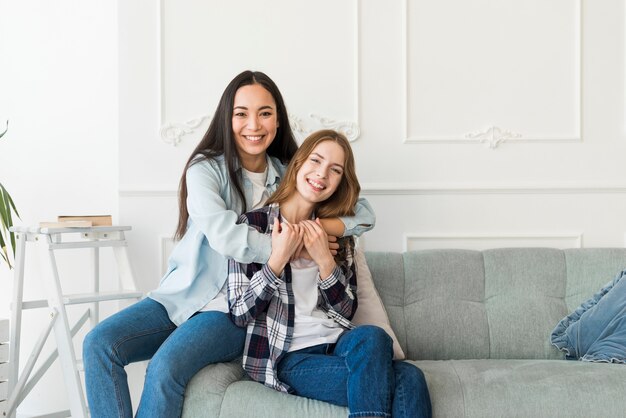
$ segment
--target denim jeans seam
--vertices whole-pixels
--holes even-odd
[[[280,371],[279,374],[284,375],[293,376],[297,376],[303,374],[307,374],[311,371],[308,369],[304,370],[291,371]],[[330,372],[344,369],[341,367],[323,367],[321,368],[315,368],[316,371],[323,371]]]
[[[137,338],[157,332],[165,331],[176,328],[175,326],[173,327],[170,326],[166,328],[155,328],[139,333],[121,338],[113,344],[109,353],[109,357],[112,358],[114,354],[119,359],[119,355],[118,348],[124,343]],[[114,377],[113,369],[114,367],[114,362],[111,361],[110,373],[112,382],[115,389],[116,396],[116,400],[118,405],[118,411],[123,414],[124,410],[124,403],[121,398],[121,394],[118,382]],[[123,415],[120,415],[120,418],[123,418]]]
[[[392,415],[388,413],[380,411],[359,411],[361,412],[349,413],[349,417],[351,418],[376,416],[383,417],[392,417]]]
[[[123,414],[124,412],[124,404],[120,393],[119,386],[115,380],[114,381],[114,385],[116,396],[116,401],[118,405],[119,418],[124,418]],[[111,374],[113,374],[112,371],[111,369]]]
[[[127,336],[124,336],[114,343],[109,354],[111,357],[114,353],[119,357],[118,349],[122,344],[134,339],[141,337],[158,332],[172,330],[178,327],[175,326],[169,326],[165,328],[153,328],[148,330],[144,330],[143,332]]]
[[[111,380],[112,380],[115,391],[116,396],[116,400],[118,407],[119,418],[124,418],[124,404],[123,400],[121,396],[121,392],[117,381],[114,377],[114,374],[113,369],[115,366],[114,362],[110,361],[110,370]]]
[[[400,416],[406,417],[405,392],[404,394],[405,389],[405,385],[397,385],[400,376],[402,375],[402,371],[398,371],[395,375],[396,383],[392,403],[392,411],[398,413],[393,406],[395,404],[396,407],[401,408],[401,412]]]
[[[218,361],[215,362],[217,363],[224,362],[226,358],[229,358],[235,354],[242,351],[242,348],[238,348],[240,349],[236,349],[224,356]],[[230,361],[229,359],[228,361]]]

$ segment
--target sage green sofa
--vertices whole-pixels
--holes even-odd
[[[393,328],[409,360],[423,370],[428,381],[434,417],[626,417],[626,365],[584,362],[568,360],[550,344],[549,335],[557,323],[626,267],[626,249],[580,249],[520,248],[479,251],[455,250],[436,250],[402,253],[371,252],[366,255],[376,286],[385,305]],[[196,375],[187,388],[183,417],[264,418],[347,417],[347,409],[322,402],[280,393],[247,379],[238,362],[208,366]]]

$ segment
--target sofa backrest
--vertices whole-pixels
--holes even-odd
[[[549,343],[550,333],[560,320],[626,268],[626,248],[574,249],[562,250],[550,248],[504,248],[481,251],[457,250],[431,250],[401,253],[367,252],[366,257],[377,289],[386,308],[393,328],[408,359],[558,359],[564,356]]]

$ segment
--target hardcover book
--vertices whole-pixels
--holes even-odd
[[[58,216],[57,222],[80,221],[88,221],[92,223],[90,226],[112,226],[112,215],[65,215],[63,216]]]

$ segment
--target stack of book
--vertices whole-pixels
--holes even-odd
[[[45,228],[80,228],[96,226],[112,226],[112,215],[98,215],[70,216],[66,215],[58,217],[56,222],[40,222],[40,227]]]

